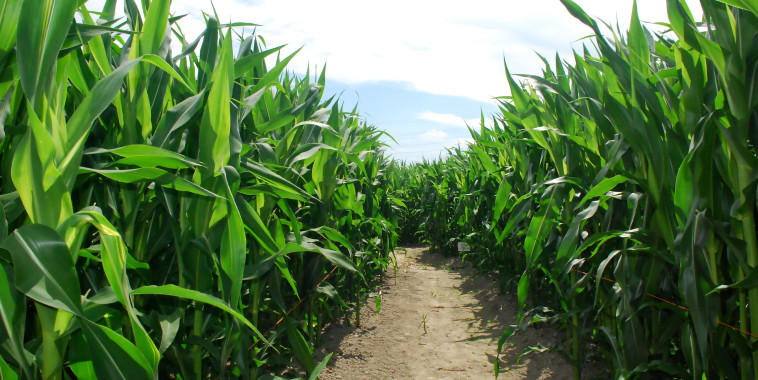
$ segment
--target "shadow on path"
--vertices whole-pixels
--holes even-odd
[[[361,310],[361,327],[342,322],[334,323],[327,328],[321,346],[315,351],[318,361],[330,352],[334,353],[327,368],[321,375],[320,379],[376,379],[380,378],[451,379],[479,379],[494,378],[494,364],[497,353],[497,342],[506,328],[517,321],[517,302],[515,296],[499,294],[497,283],[493,276],[478,273],[472,266],[456,258],[428,252],[427,247],[408,247],[396,251],[399,266],[396,273],[391,266],[383,277],[381,314],[377,315],[372,298]],[[518,332],[508,340],[500,357],[500,379],[571,379],[573,375],[571,364],[556,350],[521,354],[530,347],[560,347],[564,335],[550,325],[541,327],[534,326]]]
[[[441,254],[426,249],[419,258],[418,263],[449,272],[460,279],[459,291],[472,296],[477,301],[469,306],[475,317],[468,322],[471,329],[478,331],[473,338],[493,341],[492,350],[484,353],[494,368],[494,363],[497,358],[497,342],[507,327],[517,323],[517,300],[514,294],[500,294],[496,278],[492,275],[478,272],[470,263],[461,262],[460,257],[446,257]],[[564,338],[564,334],[552,326],[533,326],[524,331],[519,331],[508,339],[500,356],[500,378],[541,379],[573,379],[573,370],[570,363],[561,355],[556,352],[532,352],[521,356],[530,347],[548,347],[552,349],[560,344]],[[508,374],[519,374],[515,377],[504,376]]]

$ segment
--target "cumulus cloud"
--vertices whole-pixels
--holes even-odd
[[[463,118],[453,114],[445,113],[423,112],[418,114],[418,119],[431,121],[442,124],[455,126],[459,126],[464,127],[466,122]]]
[[[440,143],[445,141],[445,139],[449,134],[440,130],[434,129],[430,129],[425,132],[419,136],[423,141],[428,142],[436,142]]]
[[[454,114],[430,112],[428,111],[417,114],[417,119],[422,120],[430,121],[441,124],[463,128],[469,127],[476,128],[480,127],[481,123],[481,118],[476,118],[465,119]],[[486,119],[484,120],[487,125],[492,124]]]
[[[221,22],[242,21],[262,24],[259,30],[271,47],[290,43],[283,53],[288,54],[301,46],[305,47],[292,62],[290,68],[302,73],[310,66],[328,64],[329,78],[347,83],[393,80],[409,82],[414,89],[434,94],[463,96],[484,101],[506,93],[507,87],[503,74],[503,57],[507,61],[512,72],[538,74],[543,66],[535,51],[551,59],[556,51],[569,58],[572,46],[580,49],[583,42],[576,42],[590,33],[589,29],[571,16],[558,0],[506,0],[495,2],[488,0],[471,0],[464,2],[449,0],[387,0],[379,2],[340,0],[315,1],[241,0],[214,0],[214,4]],[[624,31],[628,28],[633,0],[576,0],[590,15],[614,24],[618,21]],[[171,9],[174,15],[189,14],[179,22],[190,39],[194,39],[204,27],[202,12],[213,13],[210,0],[173,1]],[[659,0],[637,0],[640,16],[643,21],[666,21],[666,2]],[[696,0],[687,0],[698,19],[702,13]],[[88,1],[90,9],[97,9],[103,0]]]

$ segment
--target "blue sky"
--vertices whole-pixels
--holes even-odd
[[[438,157],[443,148],[463,144],[470,135],[466,124],[479,129],[481,112],[487,117],[497,111],[497,104],[491,100],[486,102],[460,96],[438,95],[413,89],[411,83],[391,81],[351,84],[327,79],[326,93],[337,94],[347,109],[357,104],[362,116],[370,123],[391,134],[395,141],[388,138],[382,138],[389,145],[387,151],[400,160],[416,161],[422,158],[433,159]]]
[[[357,102],[361,113],[368,122],[393,135],[399,144],[391,143],[391,153],[398,159],[411,161],[438,157],[448,147],[464,142],[468,135],[465,122],[478,118],[482,110],[487,117],[498,109],[492,97],[508,95],[503,63],[505,58],[512,73],[541,74],[542,64],[536,52],[553,61],[556,53],[570,59],[572,49],[581,49],[590,29],[573,18],[558,0],[388,0],[376,1],[352,0],[212,0],[221,22],[250,22],[262,25],[256,31],[265,38],[269,47],[287,44],[282,54],[289,54],[302,46],[302,50],[290,63],[290,69],[298,74],[327,64],[327,92],[341,94],[343,103],[351,107]],[[590,15],[627,30],[634,0],[574,0]],[[204,29],[203,12],[212,13],[211,0],[173,0],[171,10],[174,15],[188,14],[179,22],[190,41]],[[640,19],[644,22],[667,21],[665,0],[637,0]],[[687,0],[697,20],[702,16],[697,0]],[[102,9],[103,0],[89,0],[88,9]],[[249,36],[252,27],[242,31]]]

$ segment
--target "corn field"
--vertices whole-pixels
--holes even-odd
[[[190,41],[180,27],[183,16],[170,14],[170,0],[106,0],[103,9],[88,9],[86,0],[0,0],[0,379],[280,378],[302,376],[315,380],[330,358],[317,363],[312,355],[326,323],[359,311],[373,289],[372,281],[394,263],[392,253],[399,242],[427,241],[432,251],[461,256],[484,271],[495,271],[501,290],[517,294],[519,323],[504,330],[497,347],[499,355],[511,336],[536,323],[553,323],[565,331],[560,349],[573,364],[577,379],[589,362],[603,362],[614,378],[754,379],[758,374],[758,305],[758,156],[758,4],[752,0],[702,0],[703,20],[694,20],[684,1],[667,0],[669,20],[653,31],[641,23],[634,6],[628,32],[600,25],[571,0],[561,0],[567,11],[594,31],[570,60],[543,58],[543,75],[514,76],[505,68],[511,95],[497,98],[500,112],[470,130],[473,142],[437,160],[411,164],[394,161],[384,153],[383,132],[333,98],[324,98],[325,70],[298,76],[287,69],[292,58],[257,34],[245,35],[256,24],[222,24],[216,14],[205,14],[205,31]],[[471,252],[457,252],[458,242],[468,243]]]
[[[262,36],[239,34],[248,24],[221,24],[215,14],[206,14],[204,33],[191,42],[180,29],[181,16],[169,15],[170,0],[121,1],[125,17],[116,17],[117,1],[107,0],[103,9],[89,10],[83,0],[2,0],[0,10],[0,246],[0,378],[86,379],[211,378],[272,378],[303,373],[314,379],[327,362],[315,363],[311,352],[324,324],[365,300],[371,278],[386,268],[397,239],[395,211],[403,205],[384,184],[392,164],[382,153],[381,132],[362,121],[355,110],[346,110],[334,99],[323,99],[325,72],[296,77],[286,70],[293,55],[281,56],[282,47],[267,48]]]
[[[615,378],[755,379],[758,374],[758,298],[756,211],[758,115],[758,6],[754,0],[701,0],[704,20],[694,20],[684,1],[667,0],[669,20],[664,31],[652,32],[640,23],[635,7],[628,33],[602,27],[571,0],[561,0],[570,13],[593,30],[593,38],[568,61],[556,55],[554,63],[545,58],[542,76],[523,76],[520,81],[505,69],[511,95],[498,98],[500,112],[492,117],[493,128],[470,129],[473,143],[465,149],[452,148],[444,159],[401,167],[397,175],[408,188],[402,190],[420,200],[410,212],[422,222],[418,235],[443,253],[456,253],[456,242],[467,242],[472,249],[463,258],[498,273],[501,289],[517,293],[521,323],[506,330],[500,340],[499,349],[528,324],[553,322],[566,331],[566,341],[560,348],[573,363],[577,379],[588,360],[603,360]]]

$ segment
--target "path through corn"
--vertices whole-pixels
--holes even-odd
[[[516,297],[498,295],[497,284],[487,275],[475,275],[475,270],[456,259],[430,253],[424,248],[415,247],[397,251],[398,270],[388,269],[382,288],[380,312],[378,316],[372,298],[361,311],[361,326],[357,328],[335,323],[326,330],[321,347],[317,351],[319,359],[329,352],[335,352],[327,368],[318,378],[325,379],[479,379],[494,378],[493,368],[497,347],[497,341],[505,327],[516,322]],[[520,364],[516,364],[518,357],[527,347],[536,346],[553,347],[560,338],[555,329],[545,327],[519,332],[510,339],[505,354],[501,356],[501,379],[569,379],[573,376],[570,364],[556,352],[533,352],[522,357]]]

